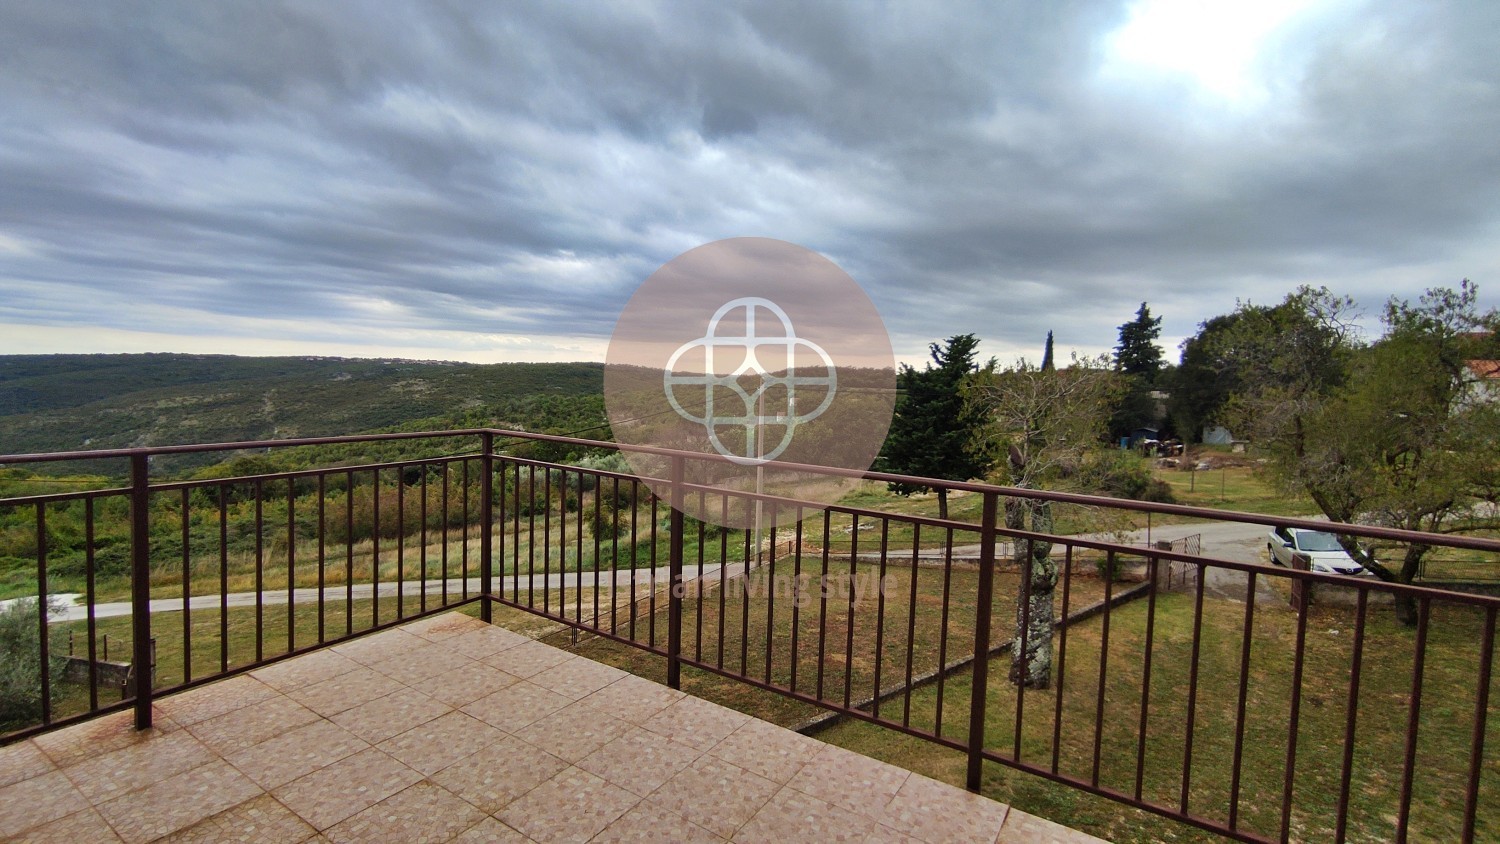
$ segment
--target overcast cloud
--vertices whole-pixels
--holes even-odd
[[[734,235],[782,238],[826,254],[865,286],[890,327],[898,356],[918,361],[928,340],[972,331],[987,355],[1036,357],[1049,328],[1062,349],[1104,352],[1143,299],[1163,318],[1166,349],[1239,299],[1274,302],[1301,283],[1324,284],[1375,311],[1384,299],[1472,277],[1489,306],[1500,297],[1500,3],[1264,2],[1257,20],[1196,19],[1189,4],[1116,2],[888,4],[728,3],[75,3],[14,1],[0,4],[0,352],[140,350],[424,357],[477,360],[600,360],[615,319],[638,283],[681,251]]]

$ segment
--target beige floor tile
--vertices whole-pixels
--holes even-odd
[[[483,625],[479,628],[469,630],[458,636],[445,640],[445,645],[456,652],[477,660],[483,659],[501,651],[523,644],[531,640],[517,633],[490,625]]]
[[[362,667],[316,683],[292,690],[287,695],[326,718],[345,710],[401,689],[404,685],[382,673],[367,667]]]
[[[778,784],[710,756],[703,756],[652,793],[648,800],[655,805],[668,809],[725,838],[729,838],[765,804],[781,788]]]
[[[591,840],[591,844],[709,844],[721,844],[725,839],[698,825],[694,824],[677,814],[643,800],[628,812]]]
[[[875,830],[875,821],[789,788],[783,788],[760,808],[752,818],[743,825],[732,839],[737,842],[803,841],[834,842],[865,842]]]
[[[534,641],[528,641],[506,649],[485,658],[483,662],[519,677],[526,678],[546,669],[577,658],[568,652]]]
[[[652,731],[702,750],[708,750],[749,721],[750,716],[698,698],[685,697],[646,720],[642,725]]]
[[[268,794],[257,796],[161,839],[161,844],[300,844],[316,831]]]
[[[685,693],[633,675],[627,675],[583,698],[581,702],[619,718],[638,724],[642,724],[669,706],[687,697]]]
[[[899,791],[910,775],[908,771],[832,745],[826,745],[788,782],[789,787],[865,816],[876,817]]]
[[[527,844],[528,839],[519,832],[490,817],[486,817],[452,840],[451,844]]]
[[[421,780],[422,775],[379,750],[371,748],[278,788],[273,791],[273,796],[317,829],[324,830]]]
[[[287,732],[267,741],[224,757],[227,761],[263,788],[272,789],[368,749],[369,744],[343,728],[326,720],[320,720]]]
[[[121,844],[122,840],[95,809],[87,809],[31,829],[17,837],[4,839],[13,844]]]
[[[513,802],[496,814],[498,819],[542,844],[587,841],[638,803],[639,797],[594,775],[574,767],[569,767]]]
[[[0,839],[5,839],[27,830],[89,808],[89,802],[60,771],[53,771],[0,788]]]
[[[335,649],[321,650],[282,661],[251,672],[250,676],[279,691],[285,692],[325,680],[361,667],[359,663]]]
[[[446,768],[430,776],[433,781],[463,798],[483,811],[492,814],[567,768],[568,764],[562,760],[537,750],[515,738],[504,736]]]
[[[254,783],[223,761],[219,760],[160,781],[139,792],[121,797],[98,807],[100,813],[127,844],[143,844],[192,825],[215,814],[259,795],[261,791]]]
[[[575,703],[558,710],[514,732],[515,737],[569,762],[577,762],[627,732],[641,729],[629,723]]]
[[[362,844],[366,842],[402,842],[406,844],[443,844],[484,818],[484,814],[470,804],[435,784],[423,781],[415,784],[377,803],[328,829],[324,835],[335,844]]]
[[[453,651],[441,643],[429,643],[425,647],[409,651],[389,659],[371,663],[370,667],[406,685],[420,688],[428,682],[442,675],[464,671],[474,664],[474,660]]]
[[[435,642],[458,636],[470,631],[490,626],[479,619],[459,612],[451,612],[432,616],[403,625],[402,629]]]
[[[610,666],[581,658],[567,661],[541,671],[529,678],[531,682],[575,700],[579,700],[626,676],[626,672]]]
[[[212,751],[222,756],[227,756],[319,720],[320,716],[288,697],[279,695],[251,706],[190,726],[187,730]]]
[[[455,763],[480,749],[506,737],[505,733],[464,713],[454,711],[424,723],[378,744],[379,749],[425,775],[431,775]]]
[[[56,765],[36,745],[33,741],[28,740],[0,748],[0,787],[9,785],[56,770]]]
[[[152,740],[182,728],[157,707],[153,707],[153,727],[144,731],[136,731],[134,724],[134,714],[132,710],[113,713],[56,731],[36,736],[32,741],[59,767],[66,767],[79,761]]]
[[[1008,806],[939,781],[912,773],[891,801],[874,817],[883,824],[934,844],[957,840],[978,841],[993,841],[1005,822]]]
[[[492,693],[519,682],[520,678],[480,662],[475,662],[460,671],[449,673],[420,685],[423,692],[455,708],[464,706]]]
[[[465,712],[507,732],[514,732],[572,703],[568,698],[524,681],[520,681],[461,708]]]
[[[394,657],[402,653],[428,645],[428,640],[399,627],[364,636],[333,646],[333,651],[365,665]]]
[[[195,768],[216,759],[216,755],[185,730],[153,736],[150,740],[96,756],[61,770],[91,802],[98,804],[145,787],[183,771]]]
[[[785,784],[810,760],[822,749],[824,743],[758,719],[752,718],[712,748],[710,754],[778,783]]]
[[[450,706],[411,688],[405,688],[334,715],[331,720],[368,742],[375,744],[452,711]]]
[[[995,844],[1108,844],[1104,840],[1019,810],[1010,809]]]
[[[642,796],[646,796],[689,767],[703,753],[695,748],[671,740],[641,728],[632,728],[623,735],[579,761],[579,767]]]
[[[277,694],[277,690],[250,675],[240,675],[218,681],[184,692],[164,697],[158,701],[159,708],[179,725],[188,726],[228,713],[267,699]]]

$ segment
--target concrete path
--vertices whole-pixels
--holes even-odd
[[[594,572],[569,572],[525,577],[504,576],[502,585],[496,577],[496,590],[505,592],[568,589],[580,589],[591,590],[595,583]],[[234,592],[222,598],[217,594],[192,596],[187,605],[190,610],[214,610],[224,604],[232,608],[256,606],[256,592]],[[663,588],[671,577],[667,566],[653,569],[623,570],[614,573],[614,585],[628,588],[633,573],[638,589],[649,590],[653,582]],[[297,605],[317,604],[320,590],[313,588],[298,588],[290,596],[287,590],[268,590],[262,593],[262,606],[278,606],[288,604],[289,598]],[[380,583],[378,593],[381,598],[397,597],[398,589],[407,596],[420,595],[424,581],[392,582]],[[96,603],[94,618],[129,616],[133,610],[130,601]],[[149,609],[153,614],[182,611],[184,602],[178,597],[151,600]],[[350,590],[341,585],[322,589],[324,603],[342,603],[350,597]],[[53,616],[53,622],[85,620],[88,615],[86,606],[69,604],[66,613]],[[354,584],[351,597],[355,600],[368,600],[377,593],[373,584]],[[442,592],[444,580],[427,580],[425,586],[429,597]],[[462,579],[449,579],[447,585],[449,595],[462,594],[465,584]],[[467,584],[469,595],[480,592],[479,578],[468,578]],[[718,574],[719,564],[705,565],[703,572],[705,577]],[[598,580],[602,587],[610,586],[609,573],[601,572]],[[695,579],[698,571],[695,564],[688,573]],[[77,600],[78,595],[60,596]]]

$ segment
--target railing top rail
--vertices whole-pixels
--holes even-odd
[[[955,481],[884,472],[772,461],[778,471],[913,485],[937,489],[1018,497],[1062,503],[1209,520],[1328,531],[1371,539],[1410,543],[1424,543],[1500,553],[1500,540],[1458,535],[1436,535],[1402,529],[1331,522],[1319,519],[1285,517],[1183,505],[1139,501],[1086,494],[1003,486],[974,481]],[[696,452],[495,428],[468,429],[268,440],[196,445],[181,445],[31,454],[0,455],[0,466],[6,465],[243,450],[489,435],[513,439],[571,445],[583,448],[599,448],[711,462],[730,462],[725,458]]]

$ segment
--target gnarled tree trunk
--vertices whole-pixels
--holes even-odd
[[[1017,600],[1010,681],[1025,688],[1042,689],[1050,688],[1053,659],[1054,591],[1057,580],[1057,568],[1051,557],[1051,542],[1015,540],[1015,557],[1021,569],[1022,581]],[[1053,529],[1051,501],[1015,502],[1015,509],[1007,507],[1007,525],[1018,515],[1021,522],[1029,513],[1029,531],[1050,534]]]

